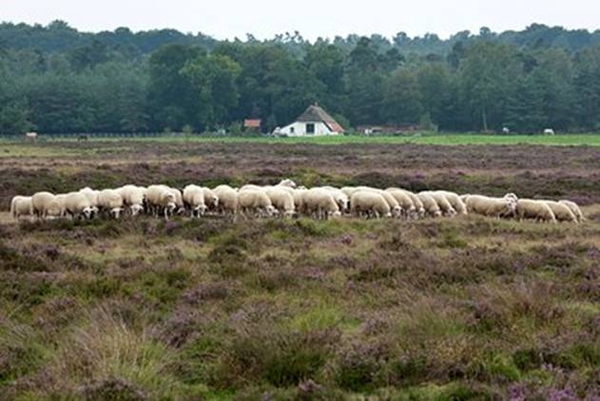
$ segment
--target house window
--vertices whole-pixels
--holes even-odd
[[[291,134],[295,133],[295,127],[290,127],[290,132]]]
[[[313,123],[307,123],[306,126],[306,133],[309,134],[314,134],[315,132],[315,124]]]

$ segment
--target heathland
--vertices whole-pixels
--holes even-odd
[[[383,399],[530,399],[599,397],[600,393],[600,220],[600,148],[573,144],[598,144],[594,136],[572,137],[573,143],[560,137],[477,137],[453,136],[446,147],[427,137],[405,140],[387,138],[308,141],[245,140],[170,140],[54,141],[32,144],[0,141],[0,394],[9,399],[192,399],[203,398],[270,399],[344,399],[368,394]],[[288,177],[303,185],[342,185],[401,186],[414,191],[441,188],[463,193],[498,195],[511,191],[522,197],[572,199],[581,205],[588,220],[581,224],[543,224],[470,216],[412,221],[344,219],[317,221],[305,218],[232,221],[216,217],[165,221],[143,216],[139,219],[13,223],[7,213],[10,197],[45,190],[65,192],[88,186],[98,188],[161,183],[179,187],[192,182],[207,185],[275,182]],[[566,146],[517,143],[532,139]],[[493,146],[481,138],[506,141]]]

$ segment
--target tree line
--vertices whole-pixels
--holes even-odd
[[[445,131],[501,131],[504,126],[515,132],[538,132],[547,127],[562,131],[597,131],[600,127],[600,33],[534,25],[520,32],[511,31],[498,34],[483,27],[478,34],[460,32],[444,41],[432,34],[414,38],[400,32],[390,40],[380,35],[339,37],[308,42],[298,32],[260,41],[250,35],[244,40],[218,41],[200,33],[195,35],[166,30],[133,33],[128,28],[118,28],[114,32],[86,33],[77,31],[60,20],[46,26],[0,23],[0,134],[20,134],[32,128],[42,133],[208,131],[224,129],[235,134],[241,132],[241,121],[246,118],[260,118],[264,133],[289,123],[310,104],[317,102],[347,128],[371,125],[400,127],[417,126]]]

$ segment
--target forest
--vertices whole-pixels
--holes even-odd
[[[310,104],[318,102],[349,131],[367,125],[410,127],[451,132],[501,132],[505,126],[515,133],[537,133],[549,127],[562,132],[592,132],[600,130],[600,31],[574,30],[534,24],[521,31],[493,32],[484,26],[478,33],[458,32],[446,40],[432,34],[412,38],[402,32],[390,38],[375,34],[368,37],[355,35],[309,41],[297,32],[282,34],[267,40],[259,40],[248,33],[247,38],[221,41],[201,33],[184,33],[169,29],[134,32],[125,27],[98,33],[81,32],[61,20],[45,25],[0,23],[0,135],[19,135],[31,129],[46,134],[98,133],[227,132],[234,135],[242,132],[241,122],[246,118],[261,118],[263,133],[288,124]]]

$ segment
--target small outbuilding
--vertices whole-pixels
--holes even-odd
[[[312,136],[335,135],[343,134],[344,131],[340,124],[324,110],[316,104],[309,106],[304,113],[303,113],[297,118],[295,122],[284,127],[276,129],[273,134],[285,136]]]

